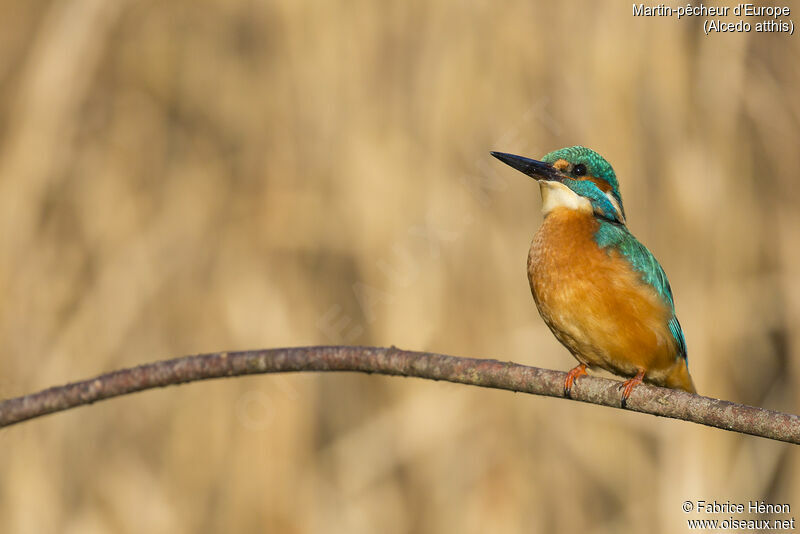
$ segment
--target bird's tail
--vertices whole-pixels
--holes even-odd
[[[681,358],[676,364],[667,377],[665,386],[674,389],[679,389],[696,394],[697,392],[692,379],[689,373],[687,363],[685,359]]]

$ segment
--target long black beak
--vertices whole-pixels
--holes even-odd
[[[562,181],[564,177],[562,173],[550,164],[520,156],[511,154],[492,151],[491,155],[517,170],[537,180],[554,181]]]

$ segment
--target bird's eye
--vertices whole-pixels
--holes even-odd
[[[587,171],[586,165],[580,163],[573,166],[573,174],[576,176],[582,176],[586,175]]]

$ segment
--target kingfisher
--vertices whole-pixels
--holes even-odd
[[[632,390],[643,381],[660,386],[697,393],[688,369],[686,341],[675,311],[673,295],[665,272],[652,253],[631,234],[626,225],[625,213],[616,175],[609,162],[596,152],[582,145],[555,150],[543,157],[541,161],[507,153],[490,152],[496,158],[538,181],[542,198],[543,222],[533,238],[527,261],[527,272],[532,294],[541,317],[556,337],[578,361],[578,365],[568,372],[564,384],[564,395],[568,398],[575,380],[587,373],[587,368],[600,368],[628,379],[619,386],[622,390],[621,407],[625,407]]]

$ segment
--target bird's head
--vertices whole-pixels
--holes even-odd
[[[595,151],[581,146],[574,146],[554,151],[543,157],[541,161],[510,154],[495,152],[490,153],[501,161],[537,180],[540,184],[543,200],[542,210],[546,214],[558,207],[563,207],[592,212],[598,217],[625,224],[625,214],[615,173],[611,165]]]

